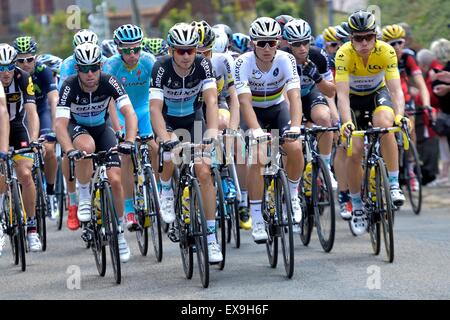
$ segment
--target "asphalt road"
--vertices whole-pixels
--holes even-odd
[[[122,266],[122,284],[115,285],[109,259],[105,278],[98,276],[93,256],[80,239],[80,232],[70,232],[64,227],[62,231],[57,231],[54,225],[49,226],[48,247],[45,253],[27,253],[27,271],[23,273],[13,264],[9,244],[7,243],[0,258],[0,299],[182,299],[229,299],[233,300],[250,299],[409,299],[450,299],[450,203],[448,189],[426,189],[424,210],[418,217],[407,207],[397,214],[395,224],[395,259],[393,264],[387,264],[383,245],[380,256],[373,256],[368,234],[354,238],[350,233],[347,223],[338,218],[335,244],[331,253],[324,253],[315,233],[308,248],[304,247],[297,235],[295,250],[295,273],[291,280],[286,279],[283,265],[279,263],[276,269],[269,268],[265,245],[257,245],[252,241],[250,231],[242,232],[242,243],[240,249],[229,247],[225,269],[220,272],[215,266],[211,266],[210,285],[208,289],[202,288],[197,268],[191,281],[186,279],[182,268],[178,246],[164,237],[164,255],[161,263],[157,263],[151,248],[147,257],[140,256],[134,234],[126,234],[133,255],[130,261]]]

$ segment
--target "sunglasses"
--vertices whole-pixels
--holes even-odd
[[[333,48],[338,46],[338,43],[336,42],[327,42],[326,45],[332,47],[333,47]]]
[[[202,51],[198,50],[198,52],[203,55],[209,54],[212,50],[212,48],[205,50],[200,50]]]
[[[398,40],[389,42],[388,43],[393,47],[397,46],[395,45],[400,45],[400,46],[404,44],[405,41],[403,40]]]
[[[8,65],[0,65],[0,72],[13,71],[15,69],[15,65],[14,64],[10,64]]]
[[[140,52],[142,48],[141,46],[135,46],[137,47],[127,48],[120,48],[121,52],[127,55],[132,54],[130,53],[134,53],[136,54]]]
[[[271,48],[273,48],[277,46],[278,42],[277,40],[259,40],[254,42],[256,46],[262,48],[266,48],[268,45]]]
[[[195,53],[196,52],[196,48],[194,47],[192,48],[175,48],[175,52],[179,55],[183,56],[184,55],[187,53],[189,55],[191,55]]]
[[[29,63],[33,62],[34,61],[36,57],[34,56],[26,58],[17,58],[17,62],[22,64],[26,62]]]
[[[368,43],[376,37],[376,34],[372,33],[374,34],[360,35],[353,35],[352,38],[355,42],[363,42],[365,39]]]
[[[93,71],[91,72],[94,73],[100,70],[100,64],[96,64],[94,65],[78,65],[78,71],[82,73],[89,73],[89,71]]]
[[[302,46],[306,46],[310,44],[310,40],[306,40],[302,41],[290,42],[289,43],[292,47],[296,47],[297,48]]]

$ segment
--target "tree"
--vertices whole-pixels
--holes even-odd
[[[185,4],[185,8],[180,10],[175,8],[171,9],[168,13],[165,18],[161,19],[159,23],[159,27],[162,34],[164,38],[167,34],[170,28],[175,24],[181,22],[189,22],[195,20],[195,19],[192,15],[192,5],[189,1]]]
[[[257,16],[266,16],[274,18],[279,15],[283,14],[287,14],[296,17],[301,17],[301,6],[304,1],[289,1],[285,0],[281,1],[267,0],[257,0],[256,3],[256,10]]]
[[[395,23],[404,22],[408,23],[412,29],[412,35],[414,40],[418,45],[418,47],[428,47],[433,40],[440,38],[449,38],[449,33],[448,24],[450,20],[450,8],[447,0],[422,0],[408,1],[406,8],[405,2],[396,0],[371,0],[370,3],[379,6],[381,10],[381,22],[382,26]]]
[[[32,36],[37,42],[39,46],[39,53],[49,53],[65,58],[73,53],[73,48],[72,44],[73,36],[77,30],[71,30],[67,28],[67,21],[69,17],[67,13],[63,11],[56,11],[50,18],[48,26],[44,26],[37,21],[33,16],[28,17],[19,23],[19,28],[24,35]],[[80,29],[84,28],[88,28],[87,13],[82,11],[81,16],[81,22]]]

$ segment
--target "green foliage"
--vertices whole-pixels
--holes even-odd
[[[287,14],[296,17],[301,17],[301,8],[303,1],[289,1],[283,0],[285,1],[263,0],[257,0],[256,3],[256,10],[257,16],[266,16],[274,18],[279,15],[283,14]]]
[[[450,31],[447,25],[450,21],[450,7],[447,0],[413,0],[407,1],[389,0],[369,0],[370,4],[379,6],[381,10],[381,20],[382,26],[395,23],[404,22],[408,23],[412,29],[412,35],[414,40],[419,46],[428,47],[433,40],[440,38],[449,38]]]
[[[166,17],[160,20],[160,24],[159,26],[161,33],[163,35],[164,39],[170,28],[175,24],[181,22],[189,22],[195,20],[195,19],[192,14],[192,4],[189,2],[187,2],[184,9],[180,10],[174,8],[169,11]]]
[[[64,58],[72,54],[73,50],[72,42],[73,36],[78,30],[70,30],[67,26],[67,20],[69,16],[65,11],[57,11],[50,17],[48,26],[44,26],[32,16],[28,17],[18,24],[22,34],[34,37],[38,43],[39,53],[50,53],[60,57]],[[82,12],[81,17],[81,28],[88,28],[89,25],[86,12]]]

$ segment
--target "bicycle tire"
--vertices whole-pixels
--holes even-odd
[[[104,200],[104,208],[106,208],[106,212],[103,216],[106,221],[103,221],[103,225],[105,229],[109,246],[114,276],[116,284],[121,284],[121,266],[119,250],[118,243],[118,219],[115,207],[113,201],[111,187],[109,183],[105,182],[103,190]]]
[[[315,159],[316,161],[313,167],[313,176],[312,191],[315,225],[319,240],[324,251],[328,253],[332,250],[334,244],[335,234],[335,211],[334,196],[328,168],[323,160],[320,156]],[[324,214],[325,206],[329,206],[329,217],[327,218]],[[329,222],[329,231],[326,227],[326,222]]]
[[[98,223],[98,219],[97,214],[95,211],[95,196],[98,189],[94,189],[92,193],[91,202],[91,215],[92,235],[93,239],[89,242],[86,243],[86,248],[91,248],[95,261],[98,273],[102,277],[104,277],[106,273],[106,251],[103,233],[101,232],[102,227],[102,223]],[[103,223],[103,219],[101,217],[102,221]]]
[[[148,188],[146,184],[144,188],[145,190],[144,195],[147,199],[146,201],[148,209],[146,213],[141,207],[136,212],[137,219],[139,227],[135,232],[136,238],[138,245],[139,250],[142,256],[146,256],[148,252],[148,229],[145,225],[147,217],[151,219],[152,217],[150,213],[152,205],[151,204],[151,196],[148,195]]]
[[[394,259],[394,246],[393,223],[393,215],[392,200],[390,194],[390,190],[387,171],[383,160],[378,158],[376,165],[376,174],[377,210],[379,214],[380,221],[383,228],[383,238],[384,238],[386,254],[389,262],[392,263]]]
[[[276,194],[276,204],[278,220],[280,231],[281,244],[286,275],[290,280],[294,273],[294,249],[293,226],[293,217],[291,197],[286,174],[283,170],[280,170],[278,174],[277,183],[278,186]],[[284,201],[286,212],[286,216],[284,215],[283,208],[283,201]]]
[[[191,192],[190,210],[191,224],[195,244],[200,277],[203,287],[206,288],[209,286],[209,265],[207,237],[207,228],[203,202],[198,181],[192,178],[191,183],[192,194]]]
[[[39,235],[41,241],[42,247],[42,251],[45,252],[47,244],[46,227],[46,216],[48,211],[47,198],[47,194],[45,189],[44,191],[43,178],[43,174],[40,168],[36,168],[33,173],[36,186],[36,209],[35,214],[37,225],[37,231]]]
[[[274,226],[273,228],[274,222],[274,216],[271,215],[270,210],[267,203],[266,204],[266,199],[268,199],[267,193],[272,180],[264,179],[264,191],[262,205],[262,213],[264,218],[266,230],[268,237],[266,241],[266,248],[267,256],[269,261],[269,265],[273,268],[276,268],[278,261],[278,238],[275,233]]]
[[[11,246],[11,250],[13,258],[13,264],[18,266],[19,262],[18,239],[14,228],[15,215],[13,210],[12,221],[10,221],[10,215],[11,193],[9,189],[5,193],[4,201],[3,210],[4,223],[9,231],[8,233]],[[14,210],[14,205],[12,209]]]
[[[216,237],[217,241],[220,245],[223,258],[222,261],[218,264],[219,270],[223,270],[225,265],[226,256],[227,234],[227,230],[225,220],[225,209],[226,211],[221,175],[218,169],[214,167],[212,170],[213,178],[217,189],[216,194],[216,198],[218,201],[218,208],[216,218]]]
[[[154,212],[150,215],[151,223],[150,228],[152,237],[152,241],[156,259],[157,259],[157,262],[161,262],[163,257],[163,252],[162,229],[161,222],[160,207],[159,198],[156,179],[154,173],[148,168],[144,170],[147,184],[147,177],[151,182],[147,185],[147,192],[150,192],[149,187],[151,187],[152,194],[147,194],[151,199],[152,208],[155,208],[151,211]]]
[[[302,203],[302,220],[300,223],[300,238],[304,246],[308,246],[310,242],[312,233],[312,231],[314,224],[314,213],[313,215],[314,210],[310,202],[312,200],[308,199],[304,199],[304,201],[300,203]],[[299,188],[299,194],[300,199],[303,199],[303,195],[301,194],[300,193],[300,189],[302,188]]]
[[[25,254],[27,249],[26,250],[25,230],[23,214],[22,208],[22,203],[19,191],[19,186],[17,181],[13,179],[12,186],[12,192],[14,207],[14,216],[15,222],[17,226],[15,233],[17,248],[16,254],[20,261],[21,269],[23,272],[26,271],[26,258]],[[17,260],[17,265],[19,262]]]
[[[404,152],[404,163],[406,163],[405,169],[406,177],[406,185],[408,193],[408,197],[410,201],[412,208],[413,212],[417,215],[419,215],[421,210],[422,202],[422,176],[420,164],[420,159],[416,148],[414,143],[410,143],[410,147],[409,150]],[[417,181],[417,191],[414,191],[411,182],[414,177],[411,177],[409,173],[408,166],[410,160],[409,156],[412,156],[414,163],[414,174]]]
[[[235,246],[236,248],[240,248],[240,235],[239,214],[239,204],[237,200],[235,198],[234,202],[227,205],[227,209],[229,214],[228,225],[228,233],[232,235],[234,240]]]
[[[64,177],[62,171],[62,161],[61,157],[58,157],[57,162],[57,171],[55,187],[55,194],[57,198],[59,215],[57,221],[57,230],[61,230],[62,228],[64,215],[65,205],[65,198]]]
[[[173,228],[175,228],[175,232],[178,232],[180,253],[182,262],[183,270],[187,279],[191,279],[193,275],[193,253],[192,240],[189,235],[190,225],[185,222],[183,213],[182,194],[184,188],[184,184],[177,183],[176,188],[176,195],[175,212],[176,218],[173,224]]]

